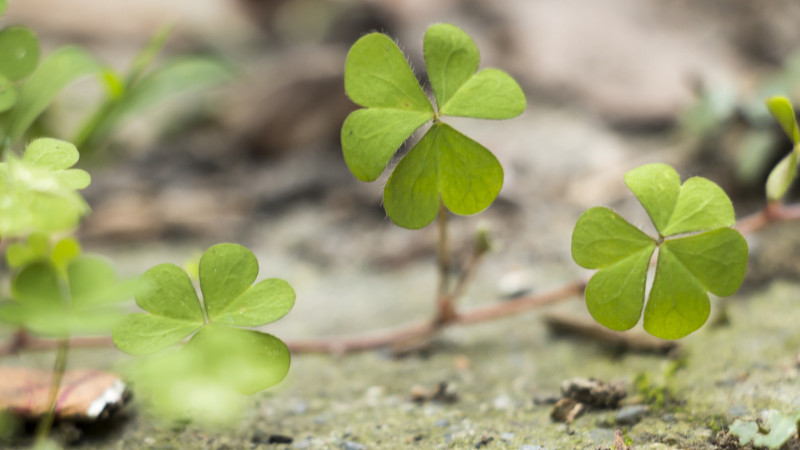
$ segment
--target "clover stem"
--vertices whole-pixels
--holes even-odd
[[[64,336],[59,342],[52,377],[49,394],[47,413],[42,418],[37,428],[36,435],[36,441],[40,443],[44,442],[48,437],[54,421],[57,404],[58,396],[66,366],[69,346],[69,338]]]
[[[447,239],[448,211],[441,199],[437,224],[438,235],[437,248],[438,264],[439,282],[436,297],[436,315],[434,319],[434,323],[443,323],[451,320],[455,315],[452,299],[450,292],[450,274],[451,264]]]

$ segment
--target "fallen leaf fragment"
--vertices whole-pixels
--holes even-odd
[[[131,396],[124,382],[116,375],[102,371],[82,369],[65,372],[57,397],[56,418],[77,421],[91,421],[104,419],[124,405]],[[0,408],[22,418],[33,419],[43,416],[47,412],[51,385],[52,373],[48,371],[19,367],[0,367]]]

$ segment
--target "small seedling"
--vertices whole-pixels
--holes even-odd
[[[798,153],[800,153],[800,130],[798,127],[794,110],[788,99],[784,97],[772,97],[765,102],[770,112],[780,125],[791,141],[793,146],[792,151],[780,161],[771,172],[768,178],[766,188],[768,201],[774,202],[783,198],[796,176],[798,160]]]
[[[731,201],[720,187],[705,178],[697,177],[691,178],[681,185],[679,176],[675,170],[665,164],[648,164],[625,174],[625,182],[647,212],[657,231],[657,236],[651,237],[608,208],[602,207],[591,208],[579,218],[572,236],[572,256],[583,267],[599,270],[588,283],[585,294],[588,310],[598,322],[614,330],[627,330],[637,324],[644,308],[644,328],[650,333],[663,339],[677,339],[695,331],[706,322],[710,311],[708,291],[720,296],[731,296],[743,281],[748,252],[747,243],[738,231],[731,228],[736,223]],[[657,248],[658,254],[653,283],[645,308],[646,279],[651,258]]]
[[[739,438],[739,444],[743,446],[750,444],[757,448],[767,448],[773,450],[780,449],[794,436],[798,433],[798,426],[800,426],[800,412],[788,415],[775,410],[769,410],[766,423],[764,424],[754,421],[748,421],[736,420],[730,428],[730,432]]]
[[[417,129],[432,121],[432,125],[420,140],[399,163],[388,180],[384,193],[384,206],[389,217],[398,225],[413,229],[422,228],[434,221],[442,206],[457,214],[468,215],[477,213],[488,207],[498,195],[503,182],[503,169],[494,155],[484,147],[442,121],[442,116],[454,116],[493,119],[507,119],[521,114],[525,108],[525,97],[519,85],[506,73],[496,69],[485,69],[477,72],[480,57],[477,47],[467,34],[453,25],[439,24],[428,27],[424,39],[424,56],[436,106],[430,102],[398,46],[385,34],[371,33],[358,40],[349,51],[345,66],[345,90],[352,101],[366,108],[353,111],[342,126],[341,141],[345,160],[351,172],[361,181],[375,181],[383,171],[397,150]]]
[[[187,393],[188,385],[214,386],[215,396],[233,390],[242,394],[254,393],[275,385],[285,377],[289,369],[290,355],[285,344],[272,335],[239,327],[258,327],[275,321],[287,314],[294,304],[295,294],[288,282],[274,278],[261,281],[253,285],[258,273],[258,263],[253,253],[239,244],[216,244],[205,252],[200,260],[198,271],[203,300],[198,298],[189,276],[184,270],[173,264],[161,264],[150,269],[140,279],[140,287],[136,295],[136,303],[148,313],[130,314],[113,328],[112,334],[114,342],[119,349],[134,355],[152,354],[168,348],[190,336],[189,342],[177,353],[173,352],[148,363],[136,370],[143,385],[161,394],[152,396],[161,407],[161,413],[166,415],[185,414],[186,398],[177,398],[174,393],[163,392],[175,388]],[[192,408],[213,407],[218,400],[198,401]],[[204,388],[197,395],[212,394]]]

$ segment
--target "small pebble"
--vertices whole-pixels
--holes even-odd
[[[615,423],[622,425],[632,425],[638,422],[649,412],[649,408],[645,405],[631,405],[621,408],[615,415]]]
[[[500,439],[504,441],[510,441],[514,439],[515,435],[514,433],[510,432],[505,432],[500,435]]]
[[[451,424],[450,423],[447,419],[438,419],[434,424],[434,426],[439,427],[447,427]]]
[[[343,444],[343,449],[346,450],[365,450],[368,448],[363,444],[351,441],[344,441]]]
[[[533,445],[525,444],[520,447],[519,446],[519,450],[546,450],[546,448],[538,445]]]
[[[514,400],[509,396],[504,394],[498,396],[494,398],[493,403],[493,407],[498,410],[510,410],[514,408]]]
[[[307,449],[311,447],[311,441],[308,439],[302,439],[304,440],[297,441],[293,443],[293,448],[300,449]]]

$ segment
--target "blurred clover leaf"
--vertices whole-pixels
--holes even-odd
[[[83,170],[70,168],[79,160],[79,154],[75,146],[67,142],[49,138],[42,138],[31,142],[21,159],[9,153],[7,161],[0,163],[0,235],[4,237],[20,236],[35,232],[52,232],[68,230],[76,226],[79,220],[89,209],[84,199],[75,191],[87,187],[91,180],[89,174]]]
[[[739,438],[739,445],[744,446],[751,444],[757,448],[767,448],[773,450],[782,448],[798,431],[798,422],[800,422],[800,412],[795,413],[790,415],[786,415],[776,410],[769,410],[764,428],[754,421],[748,421],[736,420],[730,428],[731,433]]]
[[[0,306],[0,320],[26,328],[38,334],[59,337],[64,337],[74,334],[98,334],[107,333],[115,322],[123,317],[117,305],[119,301],[129,298],[133,291],[133,283],[118,280],[115,270],[109,262],[101,257],[74,255],[70,258],[64,258],[65,254],[75,251],[63,252],[64,247],[72,247],[71,243],[61,244],[68,241],[62,241],[53,250],[54,259],[39,259],[23,267],[12,281],[12,296],[14,301]]]
[[[625,176],[625,182],[648,213],[658,233],[657,237],[650,237],[608,208],[598,207],[588,209],[579,219],[572,235],[572,254],[575,261],[584,268],[599,269],[586,286],[585,298],[588,310],[599,323],[614,330],[628,330],[638,323],[644,308],[644,327],[650,334],[665,339],[681,338],[698,329],[707,319],[711,308],[707,292],[720,296],[731,296],[742,283],[748,255],[747,243],[738,231],[731,228],[735,222],[732,204],[722,189],[711,181],[700,177],[689,178],[682,186],[676,170],[664,164],[649,164],[630,171]],[[651,258],[657,247],[659,251],[652,288],[645,308],[645,291],[647,274]]]
[[[21,269],[28,265],[38,261],[50,261],[57,270],[62,274],[66,274],[68,264],[81,254],[81,247],[79,243],[75,238],[69,237],[62,239],[52,246],[48,235],[41,233],[33,233],[28,238],[26,242],[16,242],[9,244],[6,253],[6,259],[9,266],[14,269]]]
[[[477,213],[488,207],[498,195],[503,182],[503,170],[498,160],[488,149],[441,121],[441,116],[454,116],[493,119],[505,119],[517,116],[524,111],[526,104],[525,96],[518,84],[505,72],[495,69],[484,69],[477,72],[480,57],[477,46],[465,32],[450,24],[436,24],[428,28],[423,40],[424,56],[436,106],[432,105],[398,46],[384,34],[372,33],[360,38],[349,51],[345,66],[345,91],[356,104],[365,107],[351,113],[342,125],[341,141],[345,160],[351,172],[361,181],[373,181],[378,178],[401,145],[418,129],[429,122],[434,122],[422,138],[399,163],[390,177],[384,192],[384,203],[387,214],[398,225],[416,230],[431,223],[437,216],[441,203],[455,214],[469,215]]]
[[[783,197],[794,180],[796,175],[798,160],[798,153],[800,153],[800,130],[797,123],[793,106],[787,98],[783,97],[773,97],[766,100],[766,104],[769,111],[778,122],[791,141],[793,146],[792,151],[780,161],[770,173],[766,185],[767,195],[768,201],[777,201]]]
[[[30,75],[35,69],[38,63],[39,57],[39,43],[34,33],[26,27],[15,26],[3,29],[0,33],[0,76],[3,76],[6,80],[16,81]]]
[[[258,263],[251,251],[237,244],[224,243],[212,246],[203,254],[199,264],[199,282],[203,297],[202,304],[187,273],[175,264],[161,264],[150,269],[141,277],[136,297],[137,304],[148,313],[132,313],[114,327],[112,334],[115,345],[125,352],[137,355],[155,353],[194,335],[183,349],[190,353],[192,348],[201,347],[216,355],[213,363],[207,361],[200,364],[202,375],[232,387],[240,393],[253,393],[277,384],[288,372],[290,357],[288,349],[282,341],[268,334],[234,327],[256,327],[276,321],[288,313],[294,304],[295,294],[288,282],[273,278],[254,283],[258,273]]]

